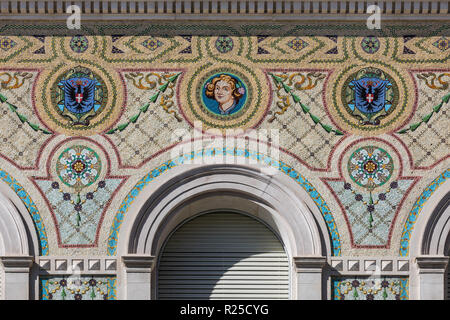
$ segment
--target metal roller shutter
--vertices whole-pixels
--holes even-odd
[[[244,215],[233,213],[210,213],[198,217],[181,226],[171,237],[164,248],[160,259],[158,271],[158,299],[289,299],[289,262],[282,245],[274,233],[263,224],[256,220]]]

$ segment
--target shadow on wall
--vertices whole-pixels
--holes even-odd
[[[73,30],[67,29],[65,21],[51,21],[47,22],[39,21],[26,22],[22,21],[6,21],[0,24],[0,35],[7,36],[15,36],[34,35],[38,32],[39,36],[51,36],[98,35],[118,37],[129,36],[142,36],[151,35],[161,37],[167,37],[180,36],[184,37],[195,36],[223,36],[225,32],[229,36],[255,36],[261,39],[267,36],[279,37],[284,36],[330,36],[330,25],[334,31],[333,36],[386,36],[386,30],[389,30],[389,34],[394,37],[413,36],[450,36],[450,28],[442,28],[442,21],[432,22],[422,22],[411,25],[411,21],[392,21],[384,23],[379,30],[367,28],[366,20],[358,21],[328,21],[324,24],[323,22],[305,21],[266,22],[258,21],[254,22],[248,21],[179,21],[175,24],[171,21],[157,21],[153,23],[127,20],[123,21],[83,21],[81,16],[81,28]],[[29,26],[31,31],[18,30],[17,26]],[[190,35],[186,35],[186,30],[192,30]]]
[[[262,223],[245,215],[236,213],[221,213],[217,212],[205,214],[195,217],[182,225],[170,236],[164,247],[160,256],[158,268],[157,299],[164,299],[289,299],[289,265],[288,258],[282,244],[272,231]]]

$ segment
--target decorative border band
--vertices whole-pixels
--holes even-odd
[[[139,180],[133,189],[128,193],[115,216],[108,240],[107,249],[108,256],[112,256],[116,254],[118,236],[124,217],[132,203],[141,191],[151,182],[157,177],[170,169],[180,165],[187,161],[191,161],[200,157],[208,157],[222,154],[250,158],[263,164],[268,165],[283,172],[296,181],[311,197],[319,209],[327,225],[331,240],[333,256],[340,256],[341,252],[341,247],[340,238],[334,218],[327,204],[320,194],[306,178],[283,162],[274,160],[265,155],[246,150],[219,148],[213,148],[189,153],[164,163],[156,168]]]
[[[367,8],[374,2],[363,0],[321,1],[301,0],[279,0],[275,1],[263,0],[249,0],[245,1],[227,0],[199,1],[200,0],[130,1],[100,0],[88,1],[39,1],[18,0],[14,1],[1,1],[0,6],[0,15],[2,19],[27,18],[54,19],[60,16],[66,15],[66,8],[73,4],[78,5],[86,19],[95,19],[99,15],[103,15],[110,19],[145,19],[152,20],[156,18],[161,20],[184,19],[212,18],[216,20],[245,19],[265,19],[269,17],[273,20],[302,19],[306,16],[319,16],[324,19],[342,19],[342,15],[346,15],[346,19],[357,17],[358,19],[367,18]],[[417,20],[435,18],[448,19],[449,9],[448,1],[435,0],[431,1],[391,1],[376,1],[384,17],[397,20],[404,18]]]
[[[363,287],[361,286],[364,280],[369,282],[370,278],[363,278],[337,277],[333,277],[332,282],[332,300],[348,300],[352,295],[354,300],[360,300],[361,292],[358,294],[357,291],[357,287],[362,292]],[[376,293],[372,294],[372,290],[377,291],[384,290],[384,294],[380,294],[380,297],[384,295],[384,299],[387,300],[388,298],[387,290],[389,282],[393,280],[398,283],[396,286],[399,291],[397,296],[396,294],[396,299],[401,300],[409,300],[409,277],[400,277],[396,278],[388,277],[381,277],[375,280],[382,281],[380,280],[383,279],[386,284],[382,284],[378,290],[370,288],[370,293],[366,299],[370,300],[375,298]],[[352,292],[357,294],[355,295],[342,292],[342,285],[346,283],[351,285],[348,286],[354,287],[353,288]],[[375,278],[370,279],[372,280],[372,282]],[[371,296],[371,299],[368,297]]]
[[[341,256],[339,257],[328,257],[329,268],[328,272],[333,276],[371,276],[375,275],[384,276],[409,276],[410,272],[410,258],[405,258],[390,256],[369,256],[363,257]]]
[[[40,277],[40,300],[53,300],[52,293],[50,289],[50,283],[53,279],[52,276]],[[106,290],[107,296],[106,300],[117,300],[117,277],[113,276],[105,276],[104,278],[106,281]],[[78,276],[73,279],[84,279],[85,281],[90,279],[94,279],[94,277]],[[59,285],[58,285],[58,291],[63,288]],[[67,280],[66,283],[67,285]]]
[[[30,214],[34,222],[40,243],[40,255],[45,256],[49,254],[48,249],[48,241],[44,224],[41,216],[37,207],[29,195],[21,185],[17,182],[18,181],[6,172],[0,169],[0,179],[7,183],[11,188],[20,198]]]
[[[401,238],[399,256],[409,256],[409,248],[412,232],[414,228],[415,223],[422,209],[426,202],[437,189],[441,185],[450,177],[450,169],[448,169],[445,171],[434,180],[431,183],[423,192],[418,199],[414,205],[409,215],[404,227]]]
[[[39,268],[39,275],[63,275],[68,274],[81,273],[84,275],[115,275],[117,272],[117,259],[107,256],[76,256],[72,257],[62,256],[47,256],[43,257],[41,256],[34,259]]]

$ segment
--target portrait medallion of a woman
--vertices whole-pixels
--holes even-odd
[[[204,88],[204,96],[208,99],[203,99],[205,106],[212,112],[219,115],[231,115],[239,111],[243,106],[245,102],[246,90],[241,81],[234,76],[222,73],[214,76],[209,79]]]

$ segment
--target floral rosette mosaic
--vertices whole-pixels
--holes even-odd
[[[64,150],[59,157],[56,166],[56,170],[59,178],[64,184],[77,190],[80,190],[93,184],[99,176],[101,168],[101,161],[99,157],[91,148],[85,146],[77,145]]]
[[[74,36],[70,41],[70,48],[76,53],[81,53],[85,52],[88,48],[89,46],[89,42],[87,38],[87,37],[80,35],[76,36]]]
[[[385,184],[390,179],[394,167],[392,158],[386,151],[381,148],[373,146],[366,146],[358,149],[350,156],[348,163],[348,168],[349,174],[353,181],[360,186],[371,190]]]

